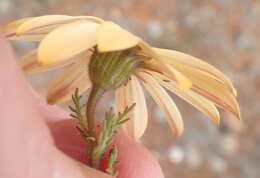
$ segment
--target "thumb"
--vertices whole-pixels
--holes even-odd
[[[117,178],[164,178],[163,174],[159,164],[158,163],[147,149],[126,136],[120,134],[115,137],[115,143],[118,149],[119,153],[118,163],[117,170],[119,174]],[[80,160],[78,161],[86,162],[87,155],[85,150],[86,146],[85,143],[79,135],[75,127],[75,121],[71,119],[67,119],[65,120],[61,120],[56,122],[50,123],[50,128],[52,132],[56,144],[58,148],[62,150],[75,159]]]
[[[36,178],[42,178],[50,177],[59,178],[107,178],[111,177],[86,166],[70,158],[58,150],[54,145],[52,137],[49,130],[42,117],[39,113],[34,100],[22,74],[15,62],[11,49],[5,38],[0,34],[0,99],[0,116],[1,120],[0,129],[0,178]]]

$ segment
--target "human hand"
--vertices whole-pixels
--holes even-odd
[[[0,177],[3,178],[93,178],[109,178],[110,176],[89,167],[82,162],[86,155],[84,151],[85,145],[74,128],[74,121],[69,118],[68,114],[59,107],[47,105],[44,100],[31,91],[26,82],[21,71],[16,64],[10,47],[1,33],[0,36],[0,122]],[[150,153],[142,146],[123,136],[118,136],[116,141],[119,151],[119,159],[120,163],[118,164],[119,178],[162,178],[163,176],[159,165],[152,157]]]

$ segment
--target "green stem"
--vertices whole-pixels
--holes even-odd
[[[90,164],[92,164],[93,160],[92,161],[91,155],[95,146],[97,143],[97,139],[98,139],[96,134],[95,127],[95,110],[97,103],[104,93],[105,91],[99,87],[95,86],[93,86],[93,88],[91,90],[88,101],[87,100],[86,111],[87,125],[88,129],[88,133],[91,138],[91,139],[88,140],[88,151],[90,158]]]

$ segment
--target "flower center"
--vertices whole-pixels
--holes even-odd
[[[106,91],[109,90],[115,89],[117,88],[125,82],[138,66],[139,65],[140,65],[142,61],[138,56],[134,55],[133,50],[130,49],[122,51],[116,51],[112,52],[100,53],[95,49],[95,50],[92,56],[89,66],[89,72],[90,78],[94,87],[102,89]]]

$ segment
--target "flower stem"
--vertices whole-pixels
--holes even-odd
[[[97,136],[95,126],[95,110],[97,103],[101,97],[102,97],[105,92],[102,88],[95,86],[93,86],[90,93],[89,98],[87,102],[86,109],[86,116],[88,132],[90,139],[88,139],[88,151],[90,158],[90,164],[92,164],[93,160],[91,159],[91,155],[93,151],[93,149],[97,143]]]
[[[107,165],[107,169],[105,171],[109,174],[113,176],[117,175],[115,169],[117,162],[117,158],[118,152],[115,144],[112,149],[108,150],[113,143],[113,137],[117,132],[116,128],[123,124],[128,120],[127,115],[132,109],[136,105],[134,104],[129,107],[127,106],[123,112],[119,112],[117,116],[111,107],[105,114],[105,119],[101,123],[100,128],[98,135],[96,131],[95,119],[94,117],[96,104],[103,95],[106,90],[102,89],[99,87],[93,87],[90,94],[89,99],[87,103],[87,107],[86,111],[87,119],[82,114],[82,110],[86,106],[81,104],[80,99],[83,97],[78,95],[78,88],[72,96],[74,106],[68,106],[72,113],[71,116],[77,120],[76,128],[79,132],[81,137],[85,140],[88,146],[87,147],[88,156],[90,165],[94,168],[100,169],[101,160],[106,152],[107,154],[109,150]]]

